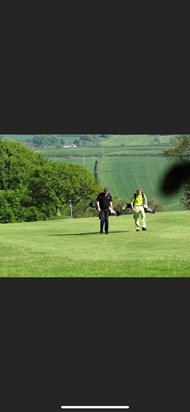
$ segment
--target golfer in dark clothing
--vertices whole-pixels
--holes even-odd
[[[109,192],[109,188],[107,187],[105,187],[103,192],[99,193],[96,200],[97,208],[98,212],[99,210],[100,222],[100,234],[104,233],[103,230],[105,224],[105,234],[108,234],[109,224],[109,207],[113,208],[112,207],[112,197],[110,193]]]

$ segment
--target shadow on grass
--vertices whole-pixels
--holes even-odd
[[[99,232],[87,232],[83,233],[75,233],[63,234],[47,235],[50,236],[75,236],[79,235],[77,236],[88,235],[99,235],[101,237]],[[122,230],[124,231],[120,230],[122,231],[110,231],[109,234],[118,233],[126,233],[130,231]]]

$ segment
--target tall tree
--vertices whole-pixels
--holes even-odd
[[[190,157],[190,135],[189,135],[183,134],[185,135],[178,135],[176,136],[174,145],[170,148],[163,152],[169,158],[174,158],[178,161],[185,161],[189,159]]]
[[[162,191],[166,194],[171,194],[176,191],[180,191],[180,200],[183,205],[185,209],[190,210],[190,135],[186,134],[176,136],[175,145],[171,148],[170,148],[164,152],[169,159],[174,158],[176,162],[169,171],[166,175],[162,184]]]

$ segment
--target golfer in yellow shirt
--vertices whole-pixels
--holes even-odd
[[[143,204],[147,204],[147,198],[140,188],[138,188],[133,196],[131,200],[131,207],[134,213],[133,217],[134,217],[136,231],[138,231],[140,230],[140,226],[139,221],[141,216],[142,225],[142,229],[143,231],[147,230],[146,225],[146,217],[144,209]]]

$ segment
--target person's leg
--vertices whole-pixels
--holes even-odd
[[[104,224],[105,222],[105,218],[104,211],[101,211],[100,214],[100,233],[103,233]]]
[[[146,230],[146,213],[145,215],[144,207],[141,207],[141,211],[140,214],[141,212],[142,224],[142,230]]]
[[[105,211],[105,232],[107,235],[109,228],[109,210]]]
[[[136,231],[139,231],[140,230],[139,221],[139,207],[136,207],[134,213],[134,217],[133,215],[135,223],[135,227]]]

